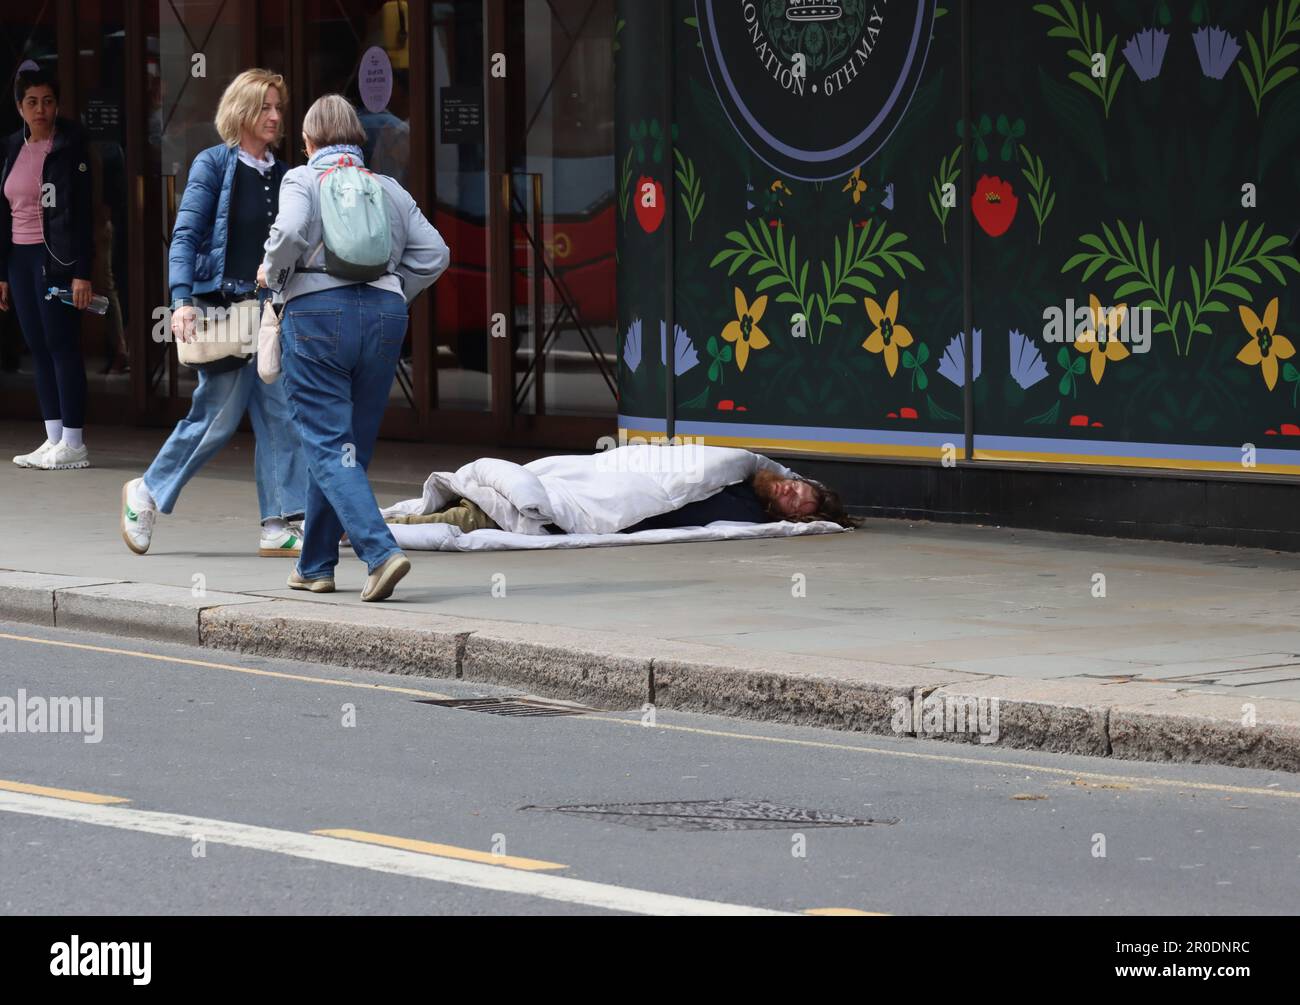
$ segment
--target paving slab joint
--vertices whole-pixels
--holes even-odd
[[[914,688],[911,697],[911,703],[907,711],[907,724],[913,725],[920,720],[924,713],[926,700],[940,689],[940,685],[923,685]],[[890,735],[902,737],[926,739],[935,739],[928,733],[919,733],[914,729],[910,728],[900,731],[893,727],[893,722],[891,718],[891,729],[886,735]],[[917,709],[921,710],[921,714],[917,715]],[[895,708],[895,712],[901,711]]]
[[[455,656],[455,675],[456,679],[460,680],[464,678],[464,659],[468,640],[472,632],[468,631],[461,633],[457,633],[455,637],[456,641]]]

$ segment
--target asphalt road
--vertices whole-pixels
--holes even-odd
[[[1300,901],[1300,777],[1211,766],[1154,765],[779,726],[658,710],[650,727],[639,709],[553,717],[509,717],[427,704],[423,700],[510,694],[460,682],[368,673],[0,622],[0,729],[5,698],[103,698],[99,743],[82,733],[0,732],[0,912],[7,914],[275,913],[280,914],[554,914],[844,910],[888,914],[1290,914]],[[785,820],[792,808],[873,823],[825,827],[817,819]],[[764,817],[762,829],[744,829],[704,816],[716,812]],[[691,803],[726,800],[762,805],[617,807],[627,803]],[[594,807],[581,816],[558,806]]]

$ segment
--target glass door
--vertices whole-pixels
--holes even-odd
[[[91,395],[98,393],[120,400],[131,393],[129,325],[145,323],[149,313],[130,301],[129,267],[129,222],[126,150],[127,106],[125,92],[126,68],[125,0],[81,0],[76,7],[76,113],[85,128],[91,169],[94,253],[93,290],[109,299],[108,311],[102,317],[86,312],[82,318],[83,350]],[[112,403],[120,411],[122,401]]]
[[[457,0],[431,3],[430,86],[432,90],[433,212],[430,218],[452,250],[451,266],[433,289],[434,399],[437,409],[453,412],[484,412],[492,408],[487,243],[487,182],[484,125],[484,6],[482,0]]]
[[[144,366],[150,410],[160,409],[173,419],[184,415],[197,380],[192,370],[179,366],[170,340],[154,338],[154,310],[169,304],[168,259],[172,230],[192,162],[199,152],[222,141],[213,122],[221,95],[234,76],[253,63],[245,51],[241,21],[245,6],[238,0],[165,0],[146,5],[143,129],[144,152],[141,185],[145,196],[144,223],[148,231],[144,242],[149,276],[148,335],[145,341]]]
[[[508,157],[512,174],[511,210],[514,250],[515,379],[513,409],[523,415],[614,417],[616,409],[615,207],[613,34],[615,21],[615,0],[552,0],[546,3],[508,0],[506,27],[513,72],[507,74]]]
[[[427,5],[430,38],[427,77],[412,86],[426,93],[433,221],[452,248],[451,267],[432,291],[431,343],[436,347],[430,390],[433,406],[423,434],[514,445],[589,448],[615,425],[614,181],[613,64],[614,0],[435,0]]]

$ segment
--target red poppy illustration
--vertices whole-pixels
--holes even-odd
[[[635,212],[639,223],[648,234],[656,231],[661,224],[665,215],[664,190],[661,183],[646,176],[641,176],[636,183],[634,203]]]
[[[1283,423],[1281,426],[1281,434],[1287,436],[1300,436],[1300,427],[1293,423]]]
[[[1081,426],[1085,427],[1089,425],[1089,420],[1087,415],[1074,415],[1069,418],[1069,425],[1073,427],[1077,427]]]
[[[977,221],[987,234],[993,237],[1001,236],[1008,230],[1015,217],[1018,206],[1018,201],[1009,182],[1004,182],[1000,177],[983,175],[980,179],[972,198],[972,210]]]

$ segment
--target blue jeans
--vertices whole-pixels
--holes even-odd
[[[296,516],[306,512],[307,470],[302,445],[281,383],[266,385],[258,378],[254,361],[239,369],[210,375],[201,370],[188,415],[176,427],[144,475],[144,483],[162,513],[170,514],[182,489],[198,470],[230,440],[247,410],[255,433],[255,471],[261,519]]]
[[[298,296],[289,301],[283,312],[281,343],[283,378],[310,472],[302,553],[298,565],[298,574],[306,579],[330,578],[338,561],[340,534],[346,529],[353,549],[371,573],[400,550],[381,515],[366,473],[392,386],[407,326],[405,298],[361,283]]]

